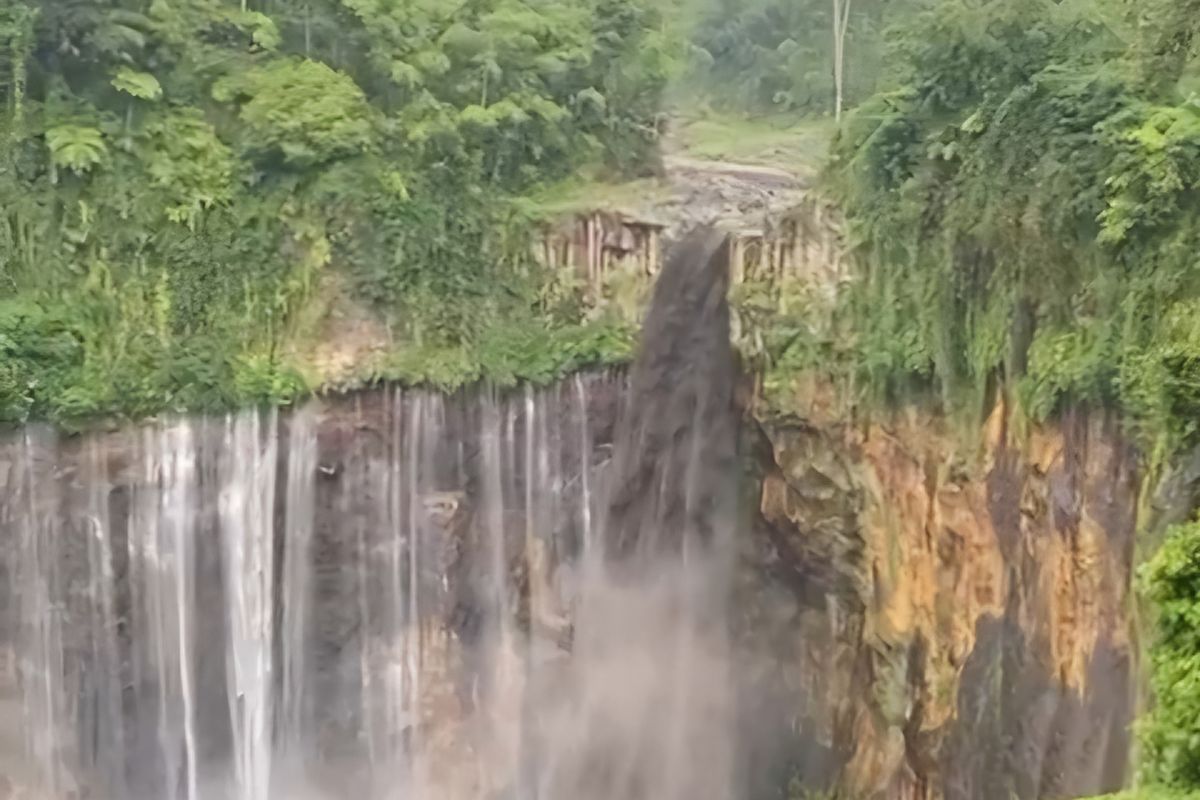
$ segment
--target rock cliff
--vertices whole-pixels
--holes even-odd
[[[753,546],[762,549],[744,585],[748,649],[775,666],[761,677],[780,732],[794,731],[795,773],[817,786],[837,785],[851,797],[1009,800],[1085,796],[1119,788],[1126,776],[1135,693],[1131,576],[1139,482],[1134,454],[1114,420],[1100,413],[1070,412],[1059,423],[1016,436],[1001,403],[974,443],[946,433],[945,421],[913,410],[857,427],[830,420],[794,418],[760,426],[752,437],[761,490]]]

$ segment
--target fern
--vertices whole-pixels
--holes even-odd
[[[52,162],[57,167],[70,170],[82,176],[104,162],[108,154],[108,149],[100,130],[91,127],[78,125],[61,125],[47,130],[45,135]]]
[[[150,101],[159,100],[162,96],[162,88],[156,77],[149,73],[136,71],[123,66],[116,74],[111,82],[112,86],[118,90],[137,98]]]
[[[0,418],[152,413],[164,409],[215,409],[242,402],[287,401],[310,389],[300,378],[332,285],[358,313],[375,313],[395,337],[394,353],[374,355],[362,375],[393,363],[396,374],[448,385],[484,378],[546,380],[573,366],[628,357],[628,338],[621,322],[582,324],[587,310],[577,286],[533,263],[534,221],[515,210],[514,198],[608,154],[613,166],[641,170],[651,157],[671,53],[654,0],[486,0],[461,6],[435,2],[270,3],[255,11],[209,0],[153,1],[141,10],[87,0],[19,0],[0,11],[0,78],[10,105],[0,141],[0,296],[39,308],[0,328]]]

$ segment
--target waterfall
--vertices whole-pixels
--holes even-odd
[[[268,416],[265,427],[259,413],[247,412],[225,422],[223,480],[219,498],[221,539],[226,595],[227,633],[227,690],[234,752],[235,800],[254,800],[268,796],[271,774],[271,732],[269,728],[273,696],[273,592],[275,543],[273,534],[277,436],[275,415]]]
[[[20,720],[0,719],[0,749],[0,775],[40,798],[110,800],[309,800],[354,796],[369,800],[725,800],[732,794],[726,601],[733,460],[732,362],[719,235],[703,233],[666,266],[648,318],[647,341],[632,374],[582,374],[551,388],[481,389],[451,396],[389,387],[286,410],[249,410],[219,418],[166,418],[139,428],[68,436],[34,425],[0,445],[0,653],[15,653],[15,668],[0,672],[0,709],[20,708]]]
[[[561,697],[546,696],[541,709],[537,796],[557,800],[726,800],[735,794],[732,684],[728,615],[736,502],[738,414],[734,399],[736,364],[729,337],[729,314],[726,302],[728,251],[724,235],[702,229],[687,238],[664,266],[648,313],[641,351],[633,368],[625,408],[618,418],[613,461],[608,473],[599,554],[586,565],[575,622],[574,650]]]
[[[311,725],[310,685],[307,672],[313,584],[311,568],[317,463],[316,428],[317,416],[310,405],[298,410],[289,420],[284,540],[284,555],[281,602],[281,685],[277,727],[281,747],[292,768],[298,768],[307,754],[301,733]]]
[[[61,540],[57,520],[51,510],[58,505],[56,485],[45,473],[50,470],[45,453],[53,450],[53,440],[45,431],[33,429],[25,432],[20,449],[21,486],[22,496],[19,508],[6,518],[15,519],[15,536],[18,542],[16,564],[12,572],[21,604],[17,610],[18,621],[17,664],[22,704],[22,726],[26,736],[28,756],[43,767],[41,778],[46,791],[53,796],[69,789],[65,782],[68,777],[62,763],[69,757],[66,739],[70,725],[68,702],[71,693],[66,670],[62,625],[66,598],[62,590],[64,558],[57,548]]]
[[[0,672],[0,711],[11,708],[20,717],[0,719],[0,776],[45,798],[87,797],[116,800],[265,800],[277,798],[478,798],[500,791],[532,792],[530,728],[538,723],[530,694],[570,659],[572,610],[594,518],[625,377],[598,372],[556,386],[442,395],[394,388],[314,403],[282,413],[250,410],[226,417],[168,418],[141,427],[68,436],[34,425],[0,444],[0,651],[15,662]]]

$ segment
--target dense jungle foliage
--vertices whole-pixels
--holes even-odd
[[[1029,414],[1042,419],[1066,403],[1110,404],[1124,410],[1158,465],[1173,451],[1200,442],[1200,195],[1200,100],[1194,95],[1200,4],[1170,0],[1128,5],[1120,0],[1009,0],[983,3],[937,2],[914,16],[887,66],[899,84],[864,103],[849,119],[836,145],[831,175],[849,215],[853,237],[868,266],[847,318],[853,333],[843,344],[859,383],[883,398],[935,389],[947,407],[979,414],[990,386],[1011,386]]]
[[[829,0],[693,0],[686,15],[695,21],[688,32],[689,46],[688,68],[676,91],[689,104],[704,98],[717,107],[756,113],[772,112],[827,116],[833,112],[835,97],[834,72],[834,4]],[[845,81],[846,107],[852,107],[869,97],[881,85],[889,30],[909,17],[921,0],[851,0],[846,33]]]
[[[386,348],[373,336],[370,362],[353,379],[392,378],[451,386],[474,380],[548,379],[574,366],[626,358],[632,333],[619,316],[589,308],[574,280],[543,270],[532,256],[539,231],[523,198],[581,169],[610,179],[655,172],[668,82],[693,106],[701,96],[732,109],[830,114],[832,15],[828,2],[678,0],[12,0],[0,12],[0,421],[220,408],[254,401],[283,401],[324,384],[321,348],[368,318],[382,324]],[[848,104],[866,95],[875,82],[886,3],[859,0],[848,20]]]
[[[1173,788],[1200,790],[1200,522],[1176,527],[1152,560],[1142,569],[1143,590],[1156,609],[1157,628],[1151,653],[1152,679],[1156,703],[1142,724],[1142,739],[1145,747],[1144,776],[1148,782]]]
[[[884,69],[896,83],[863,103],[847,120],[836,141],[827,178],[845,209],[862,272],[840,312],[840,336],[791,338],[775,356],[778,365],[834,368],[877,403],[924,397],[976,423],[1000,388],[1030,417],[1043,419],[1070,405],[1118,408],[1147,454],[1151,482],[1169,460],[1200,445],[1200,67],[1200,4],[1192,0],[1012,0],[972,3],[938,0],[916,13],[897,33]],[[1178,526],[1141,575],[1154,619],[1151,656],[1155,705],[1141,727],[1143,797],[1183,797],[1200,784],[1200,524]]]
[[[619,325],[583,319],[576,288],[544,273],[531,259],[533,226],[508,199],[588,163],[603,163],[615,175],[652,169],[659,123],[659,100],[673,57],[658,11],[642,0],[19,0],[0,7],[0,89],[4,104],[0,141],[0,420],[221,407],[232,403],[286,399],[309,383],[294,352],[321,334],[314,321],[339,297],[369,308],[385,321],[398,355],[380,369],[394,377],[453,384],[477,377],[539,379],[579,363],[624,356],[629,336]]]
[[[360,378],[385,377],[450,387],[474,380],[547,380],[570,368],[627,358],[632,335],[620,317],[588,306],[579,285],[540,266],[533,255],[538,228],[523,198],[582,169],[616,178],[655,172],[667,105],[711,105],[740,112],[827,116],[834,112],[837,52],[844,47],[844,105],[853,109],[835,143],[826,179],[846,212],[864,278],[847,292],[833,333],[813,335],[798,298],[788,315],[763,307],[760,331],[776,382],[813,368],[836,371],[872,401],[930,397],[975,421],[999,388],[1034,418],[1045,418],[1071,403],[1119,408],[1140,439],[1153,471],[1200,438],[1200,0],[178,0],[8,0],[0,15],[0,421],[202,409],[291,398],[322,383],[313,358],[334,324],[352,332],[361,315],[382,327],[388,344]],[[1170,790],[1200,788],[1200,524],[1178,528],[1144,573],[1144,589],[1159,611],[1153,658],[1158,705],[1143,727],[1146,779]],[[845,15],[845,41],[835,44],[839,8]]]

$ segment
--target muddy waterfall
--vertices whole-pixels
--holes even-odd
[[[1135,689],[1127,591],[1138,490],[1133,456],[1109,418],[1080,412],[1012,447],[1002,404],[991,414],[979,473],[960,467],[940,421],[914,412],[862,426],[831,416],[816,393],[809,417],[759,420],[743,408],[725,301],[730,255],[724,236],[702,229],[673,251],[660,276],[637,363],[627,372],[582,374],[550,388],[440,394],[391,387],[321,400],[290,411],[249,410],[226,417],[165,419],[142,427],[71,435],[31,425],[0,442],[0,797],[117,800],[249,800],[359,797],[428,800],[785,800],[837,789],[845,797],[962,800],[1082,796],[1123,783]]]
[[[550,391],[449,398],[402,390],[354,398],[339,414],[247,412],[226,419],[172,420],[152,428],[65,440],[32,428],[15,441],[4,509],[6,584],[12,597],[5,627],[18,690],[5,717],[26,734],[30,774],[16,777],[47,797],[242,798],[317,796],[424,797],[723,798],[732,791],[726,602],[735,462],[733,375],[720,234],[699,234],[668,266],[651,317],[647,347],[628,384],[619,376],[582,377]],[[616,424],[616,453],[605,447]]]

